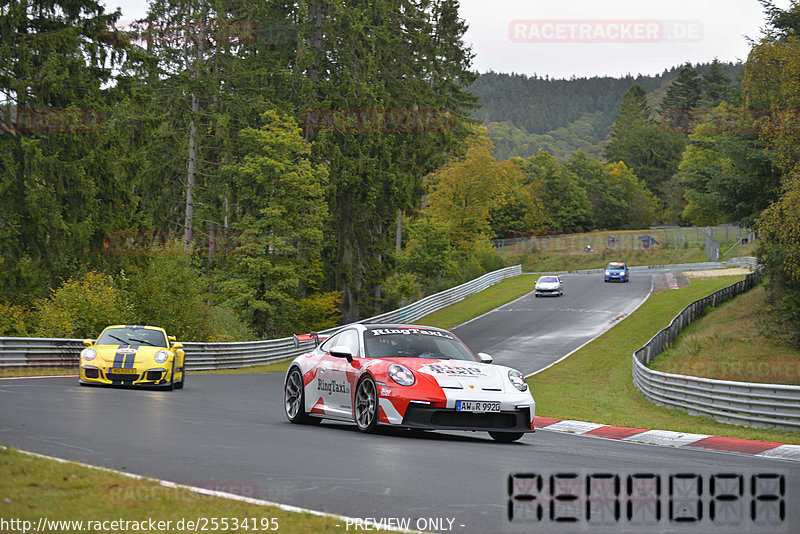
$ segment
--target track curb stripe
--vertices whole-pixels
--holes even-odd
[[[619,441],[657,446],[700,449],[712,452],[729,453],[800,462],[800,445],[783,444],[778,442],[763,441],[660,430],[653,430],[623,427],[550,417],[535,417],[534,428],[538,430],[545,430]]]

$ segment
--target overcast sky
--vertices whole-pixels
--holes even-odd
[[[461,0],[461,16],[470,26],[465,38],[475,54],[473,65],[477,71],[513,72],[561,78],[610,75],[615,76],[659,73],[665,68],[687,63],[709,62],[716,57],[723,61],[745,61],[749,48],[746,37],[758,38],[764,23],[763,10],[758,0]],[[146,15],[147,0],[105,0],[108,11],[120,6],[124,20],[142,18]],[[777,6],[786,7],[790,0],[777,0]]]

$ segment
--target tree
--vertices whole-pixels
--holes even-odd
[[[477,129],[463,158],[457,158],[427,177],[427,190],[425,216],[446,227],[453,247],[462,254],[467,255],[472,252],[477,242],[491,237],[490,212],[501,194],[501,190],[516,169],[497,163],[491,156],[492,144],[486,135],[485,129],[481,127]]]
[[[77,276],[104,263],[101,244],[105,233],[128,227],[135,218],[136,200],[128,184],[131,170],[129,139],[114,128],[112,111],[123,107],[127,97],[124,76],[119,76],[121,83],[113,87],[115,69],[124,69],[130,58],[129,50],[121,44],[107,42],[108,28],[119,18],[120,12],[106,14],[101,4],[90,0],[72,1],[12,0],[0,8],[0,201],[0,295],[14,302],[25,302],[44,295],[62,279]]]
[[[761,212],[772,202],[780,185],[780,174],[774,164],[774,160],[765,150],[764,144],[758,139],[756,123],[739,108],[723,104],[710,112],[689,137],[689,143],[684,153],[675,178],[684,193],[686,203],[682,214],[683,219],[693,224],[704,225],[722,222],[738,221],[747,226],[752,225]],[[738,117],[740,121],[731,121],[731,117]]]
[[[800,2],[793,0],[788,9],[777,8],[770,0],[762,0],[770,24],[763,37],[751,50],[746,63],[743,81],[743,93],[746,110],[752,110],[759,120],[759,138],[766,146],[782,176],[780,194],[763,213],[757,225],[763,233],[759,254],[768,271],[770,296],[773,303],[772,319],[778,330],[796,345],[800,344],[800,149],[800,132],[796,125],[800,105]]]
[[[568,160],[563,163],[564,167],[575,175],[581,188],[585,190],[592,206],[594,227],[606,229],[641,228],[651,225],[655,217],[656,200],[654,196],[625,164],[621,162],[610,164],[591,159],[582,152],[577,152]]]
[[[682,133],[662,128],[650,117],[651,111],[646,101],[644,90],[635,84],[624,96],[617,119],[612,126],[609,143],[605,146],[604,155],[606,160],[612,163],[623,161],[641,179],[652,193],[659,195],[677,169],[685,144]]]
[[[702,82],[696,70],[688,63],[680,69],[678,76],[668,88],[664,99],[661,104],[661,110],[662,114],[671,114],[676,113],[680,115],[686,116],[689,111],[696,107],[700,99],[702,92]]]
[[[719,61],[715,58],[701,78],[701,95],[698,104],[707,109],[713,108],[729,98],[731,90],[731,80],[723,69]]]
[[[555,158],[544,151],[540,151],[536,156],[526,159],[522,165],[526,178],[529,183],[539,182],[543,188],[544,196],[544,202],[550,229],[555,232],[576,231],[586,230],[594,226],[592,218],[592,205],[585,190],[579,184],[577,176],[567,168],[559,163]]]
[[[395,223],[398,212],[412,213],[419,207],[423,177],[443,165],[448,154],[456,152],[469,132],[464,126],[477,98],[463,90],[476,76],[470,71],[472,53],[462,40],[467,25],[458,17],[458,1],[440,0],[423,3],[407,0],[390,3],[360,1],[327,3],[315,0],[301,5],[297,11],[298,49],[293,75],[296,109],[306,116],[306,137],[314,142],[314,157],[329,163],[331,180],[327,192],[331,223],[325,258],[331,269],[327,287],[342,289],[344,320],[353,321],[378,310],[381,300],[381,283],[392,271]],[[441,118],[432,126],[426,117]]]
[[[290,118],[271,110],[263,115],[264,125],[258,129],[245,128],[239,135],[243,155],[242,160],[222,168],[223,176],[234,185],[237,195],[234,200],[241,214],[233,225],[233,247],[221,261],[218,288],[229,304],[251,323],[259,334],[271,336],[287,335],[293,331],[293,321],[302,313],[298,301],[307,296],[308,289],[319,284],[323,229],[328,217],[324,202],[324,191],[328,175],[327,167],[311,162],[311,147],[303,138],[298,124]]]

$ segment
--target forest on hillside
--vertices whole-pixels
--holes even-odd
[[[651,78],[553,80],[474,71],[457,0],[399,0],[395,3],[310,1],[300,3],[192,0],[149,0],[147,18],[119,28],[120,11],[108,12],[96,0],[11,0],[0,5],[0,336],[93,337],[108,323],[157,324],[183,339],[229,341],[283,336],[360,320],[504,266],[490,238],[598,229],[642,228],[656,222],[703,224],[740,221],[761,231],[762,259],[769,270],[777,327],[797,342],[800,322],[800,85],[800,2],[784,11],[763,0],[769,25],[742,66],[688,64]],[[519,153],[515,137],[546,136],[553,149],[537,138]]]
[[[566,158],[579,150],[599,158],[625,93],[634,84],[640,85],[648,95],[648,101],[652,109],[658,109],[667,89],[678,76],[682,66],[673,66],[654,76],[648,75],[562,79],[491,72],[481,74],[467,90],[479,96],[480,108],[472,115],[486,127],[495,146],[494,155],[498,160],[535,155],[541,149],[558,158]],[[744,67],[742,63],[719,62],[719,66],[728,78],[735,82],[740,80]],[[711,63],[700,63],[692,66],[701,77],[711,69]]]

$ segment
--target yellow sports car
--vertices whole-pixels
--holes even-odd
[[[185,381],[184,353],[182,343],[175,343],[175,336],[167,336],[165,330],[159,327],[131,325],[114,325],[104,329],[97,340],[87,339],[83,341],[85,346],[80,355],[80,384],[85,385],[96,384],[138,386],[158,386],[169,390],[183,388]]]

